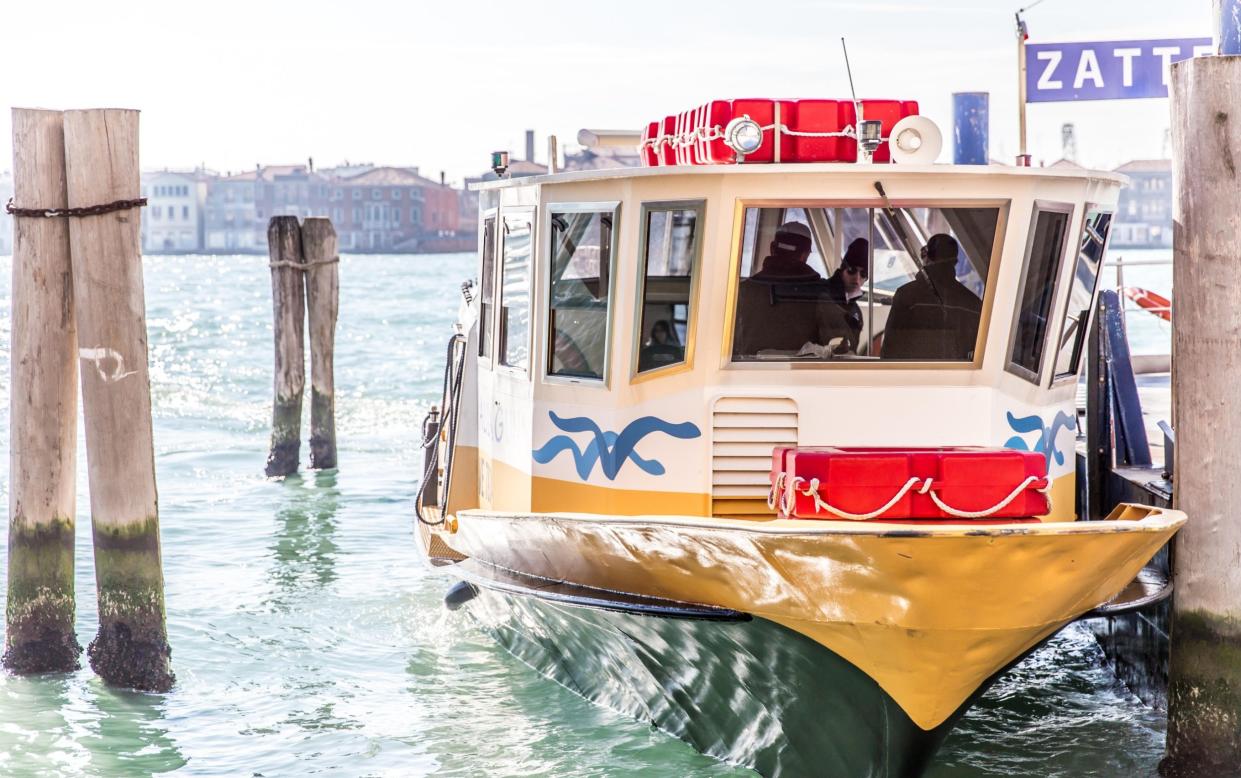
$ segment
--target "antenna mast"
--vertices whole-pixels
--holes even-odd
[[[854,101],[857,122],[861,122],[863,118],[861,106],[857,98],[851,71],[845,38],[841,37],[842,50],[845,62],[853,103]]]

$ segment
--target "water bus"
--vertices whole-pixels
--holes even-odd
[[[1111,220],[1123,179],[1105,171],[935,164],[939,131],[907,101],[721,100],[651,123],[643,134],[644,167],[507,178],[481,184],[478,281],[463,288],[462,314],[447,351],[444,405],[427,429],[428,463],[418,507],[420,549],[454,585],[446,601],[467,610],[513,655],[582,696],[655,725],[715,757],[771,775],[914,776],[922,773],[950,728],[995,679],[1061,628],[1116,596],[1186,520],[1179,512],[1126,503],[1105,516],[1080,515],[1075,496],[1075,391]]]

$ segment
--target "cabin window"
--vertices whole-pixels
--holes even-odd
[[[515,214],[505,214],[503,218],[502,261],[500,295],[500,329],[499,340],[501,364],[525,370],[528,365],[530,317],[530,276],[532,241],[532,217],[528,211]]]
[[[975,362],[981,319],[1001,210],[998,206],[960,207],[903,204],[896,207],[755,207],[745,208],[731,355],[734,362]]]
[[[1103,260],[1112,218],[1111,213],[1091,209],[1086,215],[1078,254],[1061,332],[1055,365],[1055,377],[1077,376],[1101,265]]]
[[[610,313],[611,261],[613,255],[614,207],[602,210],[560,206],[550,212],[550,238],[551,246],[547,365],[547,375],[603,380],[607,360]]]
[[[484,221],[481,255],[480,290],[480,308],[478,352],[480,357],[490,359],[492,352],[492,323],[494,300],[495,250],[496,246],[495,235],[496,216],[488,216]]]
[[[1015,316],[1014,332],[1010,349],[1008,370],[1037,384],[1039,379],[1055,294],[1055,279],[1064,251],[1071,206],[1039,205],[1035,209]]]
[[[669,203],[644,206],[643,231],[643,254],[639,287],[641,291],[641,312],[637,342],[637,374],[685,363],[692,319],[702,208],[702,203]]]

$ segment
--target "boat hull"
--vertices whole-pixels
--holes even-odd
[[[794,521],[747,522],[694,517],[614,517],[578,514],[505,514],[469,511],[458,514],[435,539],[472,562],[542,580],[735,611],[772,621],[813,641],[871,676],[920,728],[931,732],[947,720],[991,677],[1071,621],[1116,596],[1185,520],[1182,514],[1128,506],[1109,521],[1048,524],[926,526]]]
[[[652,725],[721,760],[751,767],[764,776],[828,775],[895,778],[922,775],[952,725],[969,706],[968,701],[944,722],[928,731],[918,726],[870,676],[812,639],[764,618],[727,621],[664,617],[572,605],[531,596],[482,588],[468,607],[486,631],[518,659],[586,699]]]

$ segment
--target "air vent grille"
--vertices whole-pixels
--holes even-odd
[[[769,487],[772,450],[777,446],[797,444],[798,426],[798,410],[795,402],[789,398],[767,397],[724,397],[717,400],[713,409],[712,424],[712,513],[717,516],[766,518],[773,514],[766,504]]]

